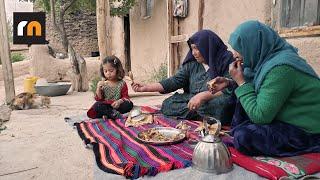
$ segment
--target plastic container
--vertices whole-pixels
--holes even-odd
[[[39,78],[35,76],[31,76],[33,77],[28,77],[25,79],[24,80],[24,92],[34,93],[36,92],[34,87],[35,85],[35,84]]]

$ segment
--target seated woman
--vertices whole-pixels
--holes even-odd
[[[235,148],[244,153],[249,155],[292,156],[305,153],[316,152],[320,152],[320,98],[319,94],[320,90],[320,82],[319,77],[308,63],[297,54],[297,49],[288,43],[283,39],[271,28],[257,21],[249,21],[239,25],[230,37],[229,42],[234,50],[234,57],[240,59],[231,64],[229,68],[230,74],[239,86],[235,89],[235,93],[239,101],[236,108],[232,123]],[[222,82],[226,82],[225,78],[217,78]],[[240,61],[243,60],[243,68]],[[217,88],[215,91],[222,90]]]
[[[208,90],[206,84],[208,81],[218,76],[228,76],[228,66],[233,60],[232,52],[228,51],[226,46],[216,34],[209,30],[201,30],[193,35],[188,41],[188,44],[190,49],[181,67],[175,75],[160,82],[144,85],[140,83],[134,83],[132,86],[133,90],[139,92],[155,92],[166,93],[173,92],[181,88],[185,89],[183,94],[176,93],[164,101],[161,109],[164,115],[169,116],[174,116],[186,119],[198,119],[202,116],[209,115],[219,119],[224,123],[230,122],[234,111],[235,98],[232,97],[231,93],[226,92],[219,92],[213,95]]]

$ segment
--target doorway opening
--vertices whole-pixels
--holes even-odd
[[[130,19],[129,14],[126,16],[124,16],[124,41],[125,57],[125,70],[128,74],[129,71],[131,71],[131,63],[130,46]]]

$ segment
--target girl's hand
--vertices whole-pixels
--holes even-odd
[[[97,89],[100,89],[101,90],[105,83],[105,81],[99,81],[97,84]]]
[[[245,82],[243,74],[243,69],[241,63],[241,61],[236,61],[232,62],[229,66],[229,72],[233,79],[234,80],[235,80],[238,85],[240,85],[244,83],[245,83]]]
[[[135,83],[131,84],[132,88],[135,92],[145,92],[146,90],[146,86],[140,83]]]
[[[222,90],[227,87],[228,87],[230,83],[230,79],[228,79],[224,77],[217,77],[213,79],[207,83],[208,87],[208,89],[211,93],[215,93]]]
[[[199,109],[199,108],[202,104],[204,101],[203,97],[201,93],[198,94],[192,97],[189,101],[188,106],[189,110],[194,111],[198,109]]]
[[[121,104],[123,103],[123,100],[121,99],[118,100],[113,102],[111,105],[114,109],[118,109]]]
[[[96,91],[96,95],[98,99],[102,99],[103,98],[102,89],[105,83],[105,81],[99,81],[97,84]]]

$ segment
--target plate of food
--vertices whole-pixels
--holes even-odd
[[[179,129],[174,128],[170,127],[154,127],[156,128],[151,128],[140,132],[137,137],[138,139],[144,143],[146,143],[156,145],[168,145],[178,143],[183,141],[186,137],[185,133]]]

